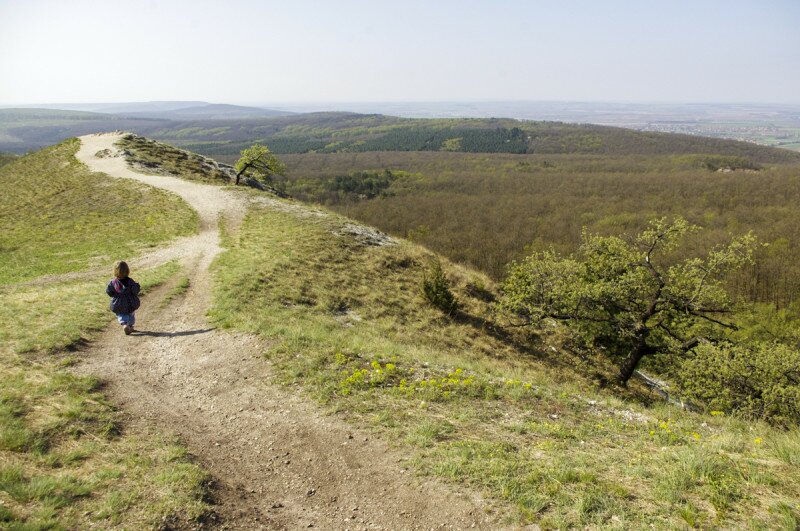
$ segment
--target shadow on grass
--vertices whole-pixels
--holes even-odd
[[[634,385],[620,387],[614,381],[613,377],[616,373],[616,366],[612,364],[605,364],[582,355],[566,347],[557,355],[553,355],[536,343],[534,336],[519,335],[510,328],[503,327],[489,319],[479,316],[468,314],[462,310],[458,310],[451,316],[454,321],[467,324],[510,346],[521,354],[530,356],[537,361],[559,370],[567,371],[573,375],[592,383],[598,388],[610,387],[616,395],[633,399],[645,404],[650,404],[654,401],[652,394],[645,385],[638,382]],[[569,352],[569,356],[562,353]]]
[[[508,330],[498,325],[492,321],[486,318],[469,314],[461,310],[457,310],[451,317],[457,322],[464,323],[469,325],[512,347],[519,352],[536,356],[537,359],[544,361],[548,360],[546,353],[534,347],[530,340],[523,339],[516,336]]]
[[[201,329],[182,331],[167,332],[161,331],[135,330],[130,334],[133,336],[167,337],[178,337],[202,334],[215,330],[215,328],[208,328],[206,329]]]

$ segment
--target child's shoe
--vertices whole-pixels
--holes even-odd
[[[130,325],[125,325],[123,329],[125,334],[125,335],[129,335],[132,333],[133,329],[134,328]]]

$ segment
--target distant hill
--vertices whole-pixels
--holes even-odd
[[[198,106],[206,105],[208,102],[198,101],[152,101],[148,102],[123,102],[101,103],[60,103],[29,105],[21,105],[16,107],[21,108],[32,108],[56,110],[65,110],[82,111],[100,113],[110,113],[157,112],[163,112]]]
[[[326,153],[392,151],[440,151],[484,153],[541,154],[650,155],[699,154],[715,154],[745,157],[763,163],[799,162],[800,153],[732,140],[677,134],[637,131],[616,127],[556,122],[526,121],[499,118],[479,119],[410,119],[377,114],[361,114],[341,112],[323,112],[250,120],[196,120],[171,123],[167,126],[136,132],[211,156],[230,157],[254,142],[266,143],[276,153]]]
[[[279,111],[231,105],[202,104],[170,109],[176,102],[152,102],[148,111],[127,111],[121,114],[35,109],[0,109],[0,151],[23,152],[57,142],[65,138],[99,131],[123,129],[208,155],[229,160],[254,142],[266,143],[276,154],[396,151],[432,151],[478,153],[540,154],[649,155],[710,154],[743,157],[755,163],[790,163],[800,161],[800,153],[737,141],[688,135],[639,131],[607,126],[493,118],[412,119],[384,115],[335,112],[277,115]]]
[[[168,112],[188,108],[207,105],[207,102],[199,101],[153,101],[149,102],[114,103],[108,104],[86,104],[90,106],[85,110],[91,110],[97,112],[116,114],[120,114],[154,112]]]
[[[164,125],[168,122],[150,119],[128,118],[115,115],[83,111],[30,108],[9,108],[0,110],[0,151],[23,153],[53,144],[71,137],[102,131],[137,129]]]
[[[223,104],[205,104],[196,106],[167,110],[154,110],[133,112],[123,111],[113,111],[117,113],[130,117],[181,120],[194,120],[198,119],[207,120],[242,119],[281,116],[292,114],[288,112],[269,109]]]
[[[13,108],[31,110],[76,111],[149,118],[182,120],[187,119],[207,119],[268,117],[290,115],[296,112],[258,107],[224,104],[217,104],[201,101],[150,101],[152,102],[108,103],[77,103],[30,105],[17,106]],[[11,107],[0,106],[0,109],[10,109]]]

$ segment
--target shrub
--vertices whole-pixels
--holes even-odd
[[[441,310],[448,315],[452,315],[458,310],[459,304],[450,288],[449,282],[443,270],[440,262],[437,260],[433,262],[430,277],[426,274],[422,284],[423,293],[426,299],[433,305]]]
[[[744,157],[735,156],[713,155],[705,157],[700,160],[700,166],[710,171],[729,170],[740,170],[744,169],[753,170],[759,170],[761,166]]]
[[[763,419],[786,426],[800,424],[800,350],[775,342],[752,342],[735,345],[730,343],[701,345],[680,365],[676,375],[676,382],[687,397],[704,402],[711,410],[738,411],[746,415]]]

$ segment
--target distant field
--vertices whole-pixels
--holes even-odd
[[[800,142],[792,142],[794,143],[782,144],[779,146],[786,149],[790,149],[796,151],[800,151]]]
[[[737,290],[747,297],[783,305],[800,296],[800,165],[761,164],[758,171],[743,166],[754,164],[748,159],[701,155],[621,156],[548,154],[544,155],[519,155],[416,152],[412,153],[365,153],[283,155],[289,170],[287,192],[305,200],[327,204],[338,211],[392,233],[410,237],[457,261],[471,264],[499,279],[504,275],[506,264],[533,249],[553,248],[570,253],[577,245],[582,227],[601,233],[631,232],[640,228],[650,217],[680,215],[705,228],[705,246],[723,241],[729,234],[740,234],[752,229],[767,247],[760,248],[758,265],[737,279]],[[339,178],[355,172],[372,172],[376,178],[389,169],[393,176],[373,199],[363,199],[363,191],[346,192],[348,180]]]
[[[777,124],[768,121],[760,122],[755,121],[743,123],[719,122],[712,122],[704,121],[699,123],[695,122],[677,123],[673,122],[653,123],[638,127],[638,129],[646,131],[655,131],[705,136],[717,138],[726,138],[740,140],[773,147],[777,147],[790,150],[800,151],[800,126],[793,124]]]

